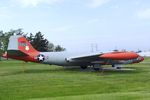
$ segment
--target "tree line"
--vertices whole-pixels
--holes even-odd
[[[0,31],[0,55],[5,51],[7,50],[9,40],[10,36],[15,35],[21,35],[27,38],[27,39],[35,49],[41,52],[56,52],[65,51],[66,49],[60,45],[55,45],[47,40],[48,39],[44,38],[44,34],[39,31],[40,32],[38,32],[34,35],[31,33],[25,33],[21,30],[23,29],[19,29],[15,30],[11,30],[7,32]]]

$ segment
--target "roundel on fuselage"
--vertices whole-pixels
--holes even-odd
[[[45,60],[45,56],[43,54],[39,54],[37,57],[37,59],[39,62],[43,62]]]

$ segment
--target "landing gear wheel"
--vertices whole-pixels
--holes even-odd
[[[112,67],[114,68],[115,66],[113,63]]]
[[[123,67],[120,65],[114,65],[113,63],[112,67],[116,69],[121,69]]]
[[[86,66],[81,66],[80,65],[81,69],[86,69],[88,67]]]
[[[121,69],[121,67],[116,67],[116,69]]]

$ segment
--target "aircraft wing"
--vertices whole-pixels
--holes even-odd
[[[129,60],[134,59],[139,57],[139,55],[135,53],[131,52],[110,52],[106,53],[100,53],[94,54],[84,55],[73,57],[67,58],[68,61],[84,61],[91,62],[100,61],[101,59],[112,60]]]
[[[103,55],[103,53],[98,53],[96,54],[81,55],[67,58],[68,61],[91,61],[89,62],[94,61],[95,61],[99,60],[101,55]]]

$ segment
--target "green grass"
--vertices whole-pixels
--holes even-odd
[[[23,100],[21,99],[28,100],[150,100],[150,64],[145,64],[145,63],[129,65],[125,66],[137,70],[125,71],[111,71],[97,72],[90,70],[86,70],[84,71],[80,69],[66,69],[62,67],[38,64],[30,63],[25,63],[17,61],[1,61],[0,64],[0,100]],[[149,58],[146,58],[146,62],[150,61]]]
[[[62,97],[48,98],[33,99],[29,99],[32,100],[149,100],[150,96],[150,93],[146,93],[134,92],[129,92],[125,93],[112,93],[98,94],[81,95],[75,96],[66,96]]]

